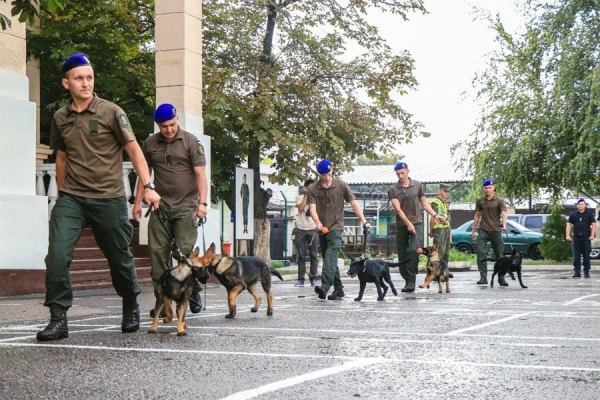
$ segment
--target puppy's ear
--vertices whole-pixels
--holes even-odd
[[[196,247],[193,251],[190,256],[190,258],[194,258],[198,257],[199,253],[199,247]]]

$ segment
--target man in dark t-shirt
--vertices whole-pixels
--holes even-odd
[[[488,285],[487,276],[487,262],[488,242],[491,243],[496,259],[503,257],[504,245],[502,232],[506,231],[507,217],[506,206],[504,200],[495,193],[495,181],[490,178],[486,178],[483,182],[484,195],[476,201],[475,214],[471,237],[473,241],[476,241],[477,251],[477,263],[480,274],[480,280],[476,283]],[[503,278],[499,275],[499,283],[504,283]]]
[[[593,213],[588,211],[585,199],[582,198],[577,201],[577,210],[570,214],[568,220],[566,227],[566,240],[571,242],[573,259],[574,273],[573,278],[581,278],[581,257],[583,256],[584,278],[590,278],[590,262],[591,242],[595,237],[596,226]]]

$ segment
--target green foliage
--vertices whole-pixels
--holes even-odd
[[[472,139],[453,147],[453,151],[474,176],[474,187],[486,176],[498,177],[498,192],[522,198],[530,198],[546,188],[552,196],[562,195],[564,189],[596,193],[600,185],[600,65],[600,15],[597,1],[563,0],[544,2],[537,0],[522,0],[524,20],[522,31],[515,34],[509,33],[499,17],[487,17],[491,27],[495,32],[500,49],[490,56],[487,69],[474,79],[474,86],[477,90],[476,96],[482,105],[482,115]]]
[[[470,254],[462,252],[457,251],[456,249],[452,248],[450,251],[449,258],[449,262],[462,261],[469,261],[475,263],[476,263],[476,254]]]
[[[39,15],[37,7],[45,8],[50,12],[55,12],[60,9],[63,9],[69,0],[23,0],[12,0],[11,5],[13,6],[11,10],[11,16],[18,16],[18,22],[26,22],[33,26],[35,19]],[[4,30],[11,26],[11,20],[0,12],[0,27]],[[3,0],[1,1],[5,2],[8,0]]]
[[[557,261],[563,261],[571,258],[571,244],[565,240],[566,222],[560,206],[555,205],[552,209],[551,215],[546,223],[542,228],[543,237],[540,244],[540,249],[545,259],[549,259]]]
[[[95,92],[101,97],[114,102],[124,109],[128,116],[139,140],[144,139],[153,129],[152,117],[154,110],[155,85],[154,50],[154,15],[153,2],[146,0],[123,0],[92,2],[84,0],[70,0],[67,7],[53,11],[42,6],[39,13],[41,29],[38,33],[29,32],[27,38],[27,49],[30,56],[34,56],[40,60],[41,70],[41,142],[47,144],[49,140],[49,127],[54,112],[66,103],[70,97],[61,84],[60,64],[69,55],[75,52],[82,52],[88,55],[95,68]]]
[[[266,151],[276,173],[269,177],[274,182],[296,184],[313,175],[317,158],[330,158],[339,170],[344,170],[356,157],[363,156],[373,159],[391,153],[393,147],[420,134],[420,124],[398,104],[396,94],[414,89],[417,83],[413,75],[414,64],[409,52],[394,53],[367,18],[370,11],[394,12],[400,24],[412,12],[425,12],[422,1],[393,1],[379,2],[359,0],[341,4],[319,0],[232,2],[205,0],[203,4],[203,65],[204,69],[203,108],[206,133],[213,136],[213,193],[219,198],[231,198],[234,168],[244,160],[257,172],[262,154]],[[356,48],[354,57],[347,53],[348,47]]]

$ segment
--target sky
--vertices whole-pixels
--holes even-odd
[[[393,49],[410,51],[415,61],[415,75],[419,83],[417,91],[402,97],[400,101],[404,108],[425,125],[423,130],[432,133],[430,138],[418,138],[411,144],[403,145],[398,149],[409,166],[427,163],[443,166],[454,165],[449,151],[452,144],[468,137],[473,131],[478,118],[479,108],[472,99],[465,98],[464,92],[473,88],[472,81],[477,71],[484,70],[486,57],[496,46],[493,32],[486,25],[485,21],[475,20],[472,7],[476,6],[493,13],[499,13],[503,21],[511,22],[519,19],[513,0],[425,0],[425,6],[429,13],[425,15],[411,15],[410,20],[406,22],[394,15],[372,15],[372,23],[376,24]]]

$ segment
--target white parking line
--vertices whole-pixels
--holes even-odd
[[[315,371],[283,380],[275,382],[253,389],[236,393],[227,397],[223,398],[223,400],[244,400],[253,398],[266,393],[272,392],[303,383],[328,376],[338,374],[345,371],[368,366],[377,363],[383,362],[383,359],[358,359],[329,368]]]
[[[599,296],[599,294],[593,294],[591,295],[583,296],[572,300],[564,303],[563,305],[566,306],[568,306],[578,302],[585,299],[593,297]]]
[[[520,318],[536,313],[534,312],[529,312],[527,313],[519,314],[511,316],[501,319],[469,327],[446,333],[449,335],[455,335],[489,326],[494,325],[505,322],[511,320]]]

